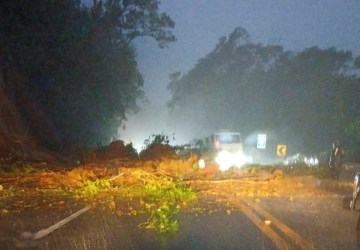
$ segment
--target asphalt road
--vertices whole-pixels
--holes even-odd
[[[28,231],[33,232],[46,228],[79,210],[82,204],[72,204],[34,209],[29,207],[18,214],[1,215],[0,249],[145,249],[357,249],[357,232],[356,228],[359,215],[359,211],[351,211],[343,207],[343,197],[334,194],[334,197],[312,198],[264,198],[260,199],[246,198],[241,199],[229,197],[226,206],[208,200],[200,203],[198,207],[191,210],[180,213],[178,219],[180,226],[178,232],[170,234],[161,235],[150,230],[138,226],[148,218],[142,215],[132,216],[125,215],[119,216],[104,207],[91,209],[72,221],[40,239],[35,241],[33,246],[31,241],[21,241],[22,245],[18,245],[21,232]]]
[[[347,189],[340,193],[336,191],[303,196],[295,194],[275,197],[237,196],[230,184],[228,191],[220,194],[201,196],[198,204],[190,209],[178,214],[179,230],[174,233],[161,235],[140,225],[147,220],[148,215],[130,215],[120,214],[108,207],[106,203],[93,207],[73,220],[47,235],[36,240],[26,239],[20,237],[23,232],[35,232],[53,225],[83,208],[86,202],[71,199],[67,200],[62,197],[44,196],[26,194],[0,201],[0,207],[9,211],[0,213],[0,249],[69,249],[220,249],[357,249],[357,228],[360,204],[355,211],[350,211]],[[353,173],[346,173],[350,184]],[[121,200],[115,207],[122,208]],[[235,185],[243,185],[239,182]]]

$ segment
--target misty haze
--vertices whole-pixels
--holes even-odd
[[[42,0],[36,1],[2,0],[0,9],[0,249],[360,249],[360,222],[358,196],[360,189],[360,2],[328,0],[309,1],[166,0]]]

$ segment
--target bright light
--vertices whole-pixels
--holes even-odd
[[[216,157],[215,160],[216,162],[219,166],[221,171],[225,171],[229,169],[233,164],[233,161],[232,154],[231,154],[227,151],[220,151]]]
[[[252,158],[251,157],[247,157],[243,154],[240,152],[232,153],[228,151],[224,150],[223,150],[219,152],[215,159],[216,162],[219,166],[221,171],[225,171],[234,166],[239,168],[248,163],[252,162]]]
[[[310,158],[305,157],[304,160],[305,164],[307,164],[309,166],[315,166],[319,164],[319,160],[315,157],[308,157]]]
[[[134,147],[138,154],[144,149],[144,145],[142,144],[138,144],[134,146]]]
[[[206,168],[205,167],[205,160],[204,159],[200,159],[198,162],[198,165],[200,169]]]

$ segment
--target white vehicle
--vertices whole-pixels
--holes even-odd
[[[234,152],[243,152],[243,148],[242,141],[240,133],[236,132],[218,132],[213,135],[213,142],[214,148],[218,151],[227,150],[225,151]]]
[[[207,138],[206,143],[209,148],[215,149],[216,153],[215,160],[218,165],[222,171],[228,170],[231,166],[240,167],[249,162],[249,159],[244,155],[241,134],[237,132],[229,132],[218,132],[211,136]]]

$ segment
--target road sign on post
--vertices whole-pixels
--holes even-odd
[[[277,156],[285,156],[286,154],[286,145],[280,144],[277,146]]]
[[[266,147],[266,134],[258,134],[257,139],[257,148],[260,149],[265,149]]]

